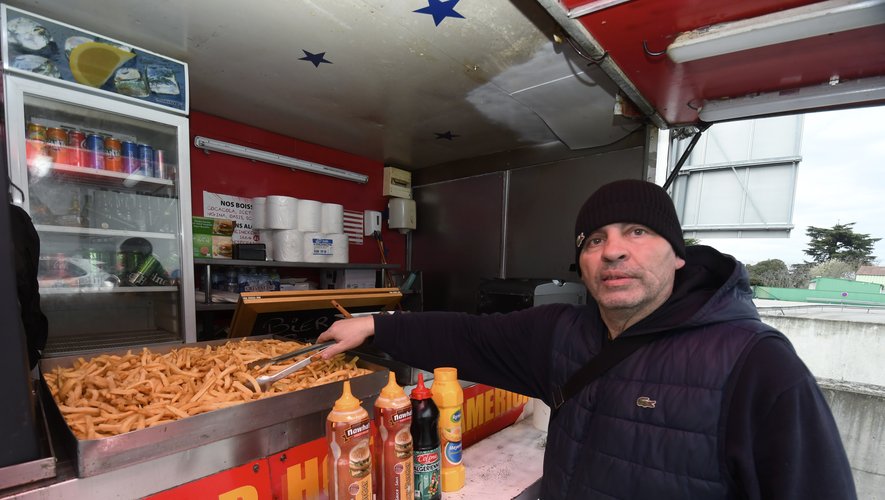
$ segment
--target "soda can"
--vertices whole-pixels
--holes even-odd
[[[105,161],[106,151],[104,138],[98,134],[89,134],[86,138],[83,145],[85,156],[85,161],[83,166],[92,168],[101,169],[105,169]]]
[[[85,155],[83,148],[86,136],[82,131],[74,129],[69,131],[67,140],[68,152],[68,159],[70,164],[76,166],[83,166],[86,164]]]
[[[46,140],[50,155],[54,162],[68,164],[67,157],[68,157],[66,148],[68,140],[68,134],[63,128],[53,127],[46,130]]]
[[[165,151],[158,149],[154,151],[154,176],[158,178],[165,179],[167,178],[167,167],[165,159]]]
[[[119,139],[109,137],[105,139],[105,150],[106,154],[105,163],[105,169],[110,171],[119,172],[123,172],[124,170],[122,164],[122,145]]]
[[[47,141],[47,129],[43,126],[33,122],[27,122],[27,138],[31,140],[43,141]]]
[[[29,121],[27,125],[26,158],[27,164],[32,167],[35,167],[44,160],[37,160],[49,156],[48,146],[46,143],[46,127]]]
[[[138,146],[136,143],[129,141],[123,141],[121,145],[122,164],[123,172],[130,173],[137,173],[139,169],[138,160]]]
[[[139,174],[146,176],[154,176],[153,159],[153,149],[151,146],[144,144],[138,144],[138,152]]]
[[[137,269],[128,276],[128,284],[135,286],[141,286],[147,284],[148,280],[156,272],[159,263],[154,255],[148,255],[140,264]]]

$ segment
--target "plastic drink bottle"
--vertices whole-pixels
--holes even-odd
[[[370,444],[370,419],[367,411],[360,406],[360,401],[352,395],[349,381],[344,381],[342,395],[336,402],[327,418],[326,434],[329,447],[329,455],[327,475],[329,500],[353,499],[372,500],[372,456]]]
[[[394,372],[390,372],[388,384],[383,388],[374,405],[374,421],[380,439],[376,440],[376,456],[379,486],[379,500],[413,500],[413,485],[414,463],[412,439],[410,429],[412,418],[412,403],[401,386],[397,385]]]
[[[465,485],[465,467],[462,461],[462,419],[463,391],[457,377],[457,372],[455,368],[442,367],[434,369],[434,380],[431,390],[433,400],[439,409],[440,415],[438,427],[442,454],[441,473],[442,492],[451,492],[460,490]]]
[[[423,373],[419,373],[417,386],[411,393],[412,414],[411,431],[414,454],[414,500],[440,500],[442,495],[440,482],[441,458],[438,428],[439,412],[432,398],[431,391],[424,386]]]

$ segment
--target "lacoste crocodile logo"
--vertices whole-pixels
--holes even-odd
[[[643,396],[636,399],[636,406],[643,408],[655,408],[656,404],[656,401],[649,398],[650,397]]]

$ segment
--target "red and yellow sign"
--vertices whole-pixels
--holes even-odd
[[[513,424],[522,413],[529,398],[525,396],[484,385],[478,384],[464,389],[463,418],[463,436],[462,443],[465,448]]]
[[[258,500],[271,498],[271,489],[268,463],[266,458],[245,464],[147,497],[148,500],[187,500],[198,499],[239,500]]]
[[[149,500],[189,500],[193,499],[250,500],[279,499],[284,500],[312,500],[328,498],[327,487],[327,443],[325,438],[320,438],[259,460],[254,461],[177,487],[148,497]],[[467,447],[514,423],[522,413],[528,398],[521,395],[484,385],[474,385],[464,389],[462,446]]]

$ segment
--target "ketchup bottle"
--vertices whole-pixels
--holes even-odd
[[[423,373],[419,373],[417,386],[411,393],[412,414],[411,431],[414,454],[414,500],[441,500],[441,460],[440,443],[438,429],[439,411],[432,398],[432,393],[424,384]]]

